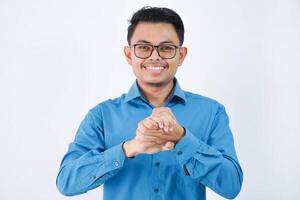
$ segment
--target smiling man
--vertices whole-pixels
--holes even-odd
[[[184,39],[184,27],[180,16],[175,12],[167,8],[146,7],[137,11],[131,18],[127,36],[128,44],[124,49],[124,54],[136,77],[136,80],[128,92],[117,98],[102,102],[89,111],[82,122],[75,137],[62,161],[57,178],[57,187],[62,194],[70,196],[84,193],[99,186],[104,184],[104,200],[134,200],[149,199],[180,200],[185,199],[192,200],[205,199],[205,187],[209,187],[217,193],[226,198],[235,198],[241,189],[243,174],[236,155],[232,133],[229,127],[229,120],[223,105],[212,99],[196,94],[182,90],[175,76],[178,68],[183,62],[187,53],[187,48],[182,46]]]

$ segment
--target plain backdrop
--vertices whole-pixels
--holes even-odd
[[[242,190],[237,199],[242,200],[282,200],[300,200],[299,180],[300,176],[300,91],[300,0],[239,0],[166,1],[162,0],[158,1],[133,0],[129,1],[71,0],[0,0],[0,161],[0,200],[28,199],[33,200],[98,200],[102,199],[102,187],[76,197],[63,197],[56,188],[55,181],[61,159],[73,139],[79,124],[88,110],[100,102],[110,98],[115,98],[128,91],[135,78],[123,55],[123,48],[126,44],[128,20],[135,11],[143,6],[165,6],[173,9],[181,15],[186,27],[186,39],[184,44],[189,50],[185,63],[179,68],[177,76],[183,89],[214,98],[225,105],[234,135],[237,153],[244,172],[244,182]],[[224,199],[209,190],[207,199],[217,200]]]

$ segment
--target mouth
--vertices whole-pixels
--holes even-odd
[[[152,74],[157,75],[163,72],[167,67],[162,65],[146,65],[148,66],[143,65],[142,67],[148,72],[150,72]]]

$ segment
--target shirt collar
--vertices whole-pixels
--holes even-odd
[[[137,81],[137,79],[133,84],[128,92],[125,97],[125,103],[139,97],[143,99],[144,99],[143,95],[141,94]],[[177,79],[175,77],[174,79],[174,83],[175,87],[173,93],[173,94],[170,98],[178,97],[180,99],[185,103],[186,101],[185,93],[184,92],[181,88],[179,84]]]

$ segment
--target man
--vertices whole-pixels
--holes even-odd
[[[182,47],[184,36],[184,28],[181,18],[173,11],[167,8],[145,7],[134,13],[129,25],[127,38],[129,45],[124,48],[125,57],[131,66],[136,77],[136,81],[127,94],[124,94],[118,98],[100,103],[89,111],[79,128],[74,141],[70,145],[68,151],[63,159],[57,179],[57,186],[61,193],[67,196],[81,194],[104,184],[104,200],[140,200],[149,199],[182,200],[205,199],[205,190],[206,186],[226,198],[234,198],[240,191],[243,178],[243,174],[235,152],[232,135],[229,125],[228,117],[223,106],[216,101],[200,95],[184,91],[180,87],[175,75],[178,67],[182,64],[187,53],[187,48]]]

